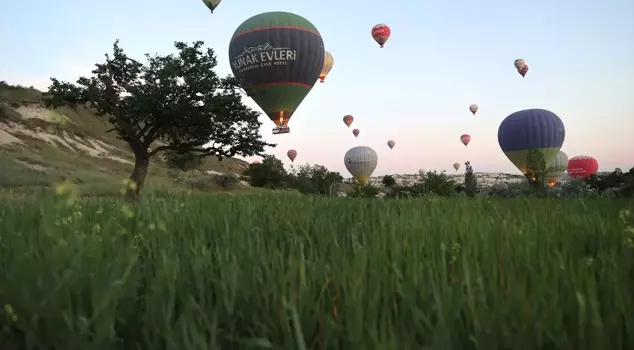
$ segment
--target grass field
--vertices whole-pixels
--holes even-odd
[[[167,199],[149,197],[135,207],[115,199],[80,199],[71,204],[62,197],[19,201],[0,199],[0,285],[2,349],[347,349],[577,349],[634,349],[634,230],[628,228],[627,208],[632,208],[632,202],[611,200],[468,200],[464,198],[395,200],[334,199],[289,195],[224,195]]]

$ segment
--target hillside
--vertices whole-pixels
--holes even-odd
[[[0,188],[40,188],[67,179],[78,184],[87,192],[97,194],[118,191],[123,180],[128,177],[133,167],[133,156],[126,143],[116,138],[116,134],[106,132],[110,127],[107,120],[96,117],[89,108],[81,107],[75,110],[68,108],[46,109],[41,102],[42,93],[35,89],[8,85],[0,81]],[[183,191],[196,190],[215,190],[214,182],[211,178],[213,174],[240,173],[248,166],[247,162],[236,159],[226,159],[220,162],[215,158],[207,158],[199,171],[182,173],[175,179],[173,170],[171,176],[162,160],[156,157],[150,167],[147,186],[155,190]]]

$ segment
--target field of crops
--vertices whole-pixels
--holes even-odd
[[[633,221],[624,210],[633,206],[628,201],[567,199],[471,200],[462,198],[395,200],[333,199],[291,195],[195,196],[176,199],[147,198],[135,207],[115,199],[83,199],[71,204],[61,198],[42,198],[35,202],[0,199],[0,317],[2,349],[285,349],[399,349],[634,349],[634,238]]]

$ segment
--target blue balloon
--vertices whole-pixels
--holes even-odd
[[[498,141],[502,150],[507,156],[522,172],[526,172],[527,162],[527,153],[531,150],[538,150],[542,154],[548,167],[560,150],[565,139],[565,128],[561,119],[554,113],[550,111],[542,109],[528,109],[513,113],[505,118],[500,125],[498,131]]]

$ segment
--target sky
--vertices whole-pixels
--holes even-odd
[[[291,148],[299,152],[294,164],[320,164],[349,177],[342,158],[349,148],[365,144],[378,152],[379,164],[374,174],[414,173],[421,169],[453,172],[452,163],[470,160],[475,171],[520,173],[500,150],[497,140],[498,125],[509,113],[528,108],[543,108],[555,112],[566,124],[566,137],[562,150],[570,156],[591,155],[598,159],[601,171],[634,167],[634,3],[630,0],[579,1],[563,0],[504,1],[332,0],[307,1],[287,0],[224,0],[212,15],[200,0],[116,0],[102,1],[68,0],[49,1],[23,0],[4,3],[5,18],[0,23],[0,80],[46,89],[52,77],[73,81],[83,75],[89,75],[94,63],[101,63],[117,38],[128,56],[142,58],[144,53],[174,53],[173,41],[203,41],[217,52],[219,62],[217,71],[221,77],[231,73],[228,55],[228,44],[235,29],[250,16],[267,11],[289,11],[309,19],[321,33],[327,50],[334,55],[334,66],[324,84],[317,83],[290,120],[291,134],[272,135],[273,122],[261,115],[263,138],[279,146],[266,150],[290,164],[285,152]],[[370,29],[379,22],[390,25],[393,34],[382,50],[371,38]],[[524,58],[531,69],[523,80],[513,67],[515,58]],[[341,118],[348,113],[356,117],[352,128],[347,128]],[[471,143],[465,148],[459,139],[464,132],[472,135]],[[467,108],[474,102],[480,106],[475,117]],[[397,143],[392,151],[385,144],[392,138]],[[248,98],[245,103],[259,111],[258,105]],[[358,139],[351,134],[354,127],[361,129]]]

